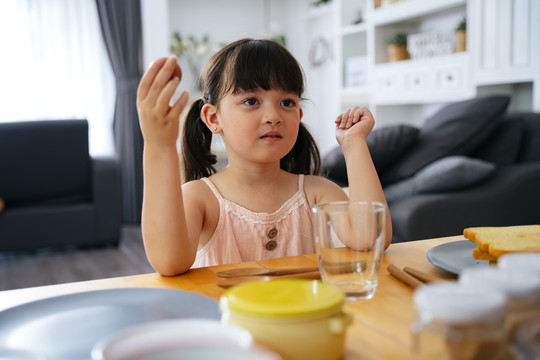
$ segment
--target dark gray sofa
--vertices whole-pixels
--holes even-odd
[[[396,126],[380,129],[371,133],[368,144],[387,197],[393,225],[393,242],[399,242],[462,234],[464,228],[475,226],[499,226],[540,224],[540,113],[506,113],[509,99],[503,95],[452,104],[430,118],[419,129],[409,126]],[[346,169],[338,148],[323,158],[323,166],[327,177],[345,186]],[[380,155],[386,151],[385,158]],[[381,165],[381,158],[386,162]]]
[[[86,120],[44,120],[0,123],[0,197],[3,201],[4,208],[0,213],[0,251],[21,251],[68,246],[86,247],[117,244],[120,238],[121,218],[121,198],[119,165],[114,157],[90,157],[88,149],[88,124]]]

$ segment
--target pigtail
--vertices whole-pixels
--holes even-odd
[[[321,163],[319,149],[313,137],[303,123],[300,123],[297,139],[292,149],[285,157],[281,159],[280,168],[291,173],[300,174],[304,174],[319,175],[321,170]]]
[[[181,147],[184,171],[183,174],[184,182],[195,180],[212,175],[217,171],[214,166],[217,162],[216,155],[211,152],[212,132],[206,126],[200,117],[200,112],[204,104],[203,99],[198,99],[192,103],[184,117],[183,124],[183,131],[181,141]]]

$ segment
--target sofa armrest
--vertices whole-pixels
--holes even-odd
[[[118,243],[120,236],[122,214],[120,169],[118,159],[111,157],[92,157],[93,177],[93,198],[96,210],[95,214],[96,232],[100,241],[114,244]]]
[[[417,195],[391,204],[389,206],[392,219],[394,236],[393,242],[397,242],[463,234],[463,228],[477,226],[503,226],[533,224],[540,224],[540,162],[514,165],[498,169],[490,178],[483,182],[463,190],[445,193]]]

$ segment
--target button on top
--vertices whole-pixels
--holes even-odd
[[[277,236],[278,230],[275,228],[273,228],[269,230],[268,235],[267,233],[268,238],[273,239]]]

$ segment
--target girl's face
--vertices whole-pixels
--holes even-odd
[[[266,163],[279,162],[293,147],[297,139],[302,113],[299,102],[300,100],[297,94],[281,90],[266,90],[259,89],[252,91],[247,91],[234,94],[230,93],[224,96],[220,103],[216,118],[226,144],[229,157],[237,155],[243,158],[256,163]]]

